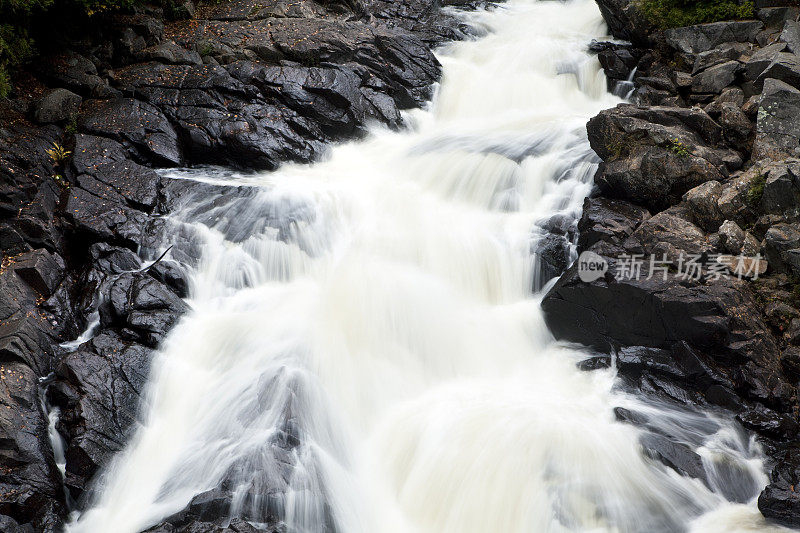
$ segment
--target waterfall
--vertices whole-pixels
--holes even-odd
[[[183,509],[198,494],[217,489],[231,496],[231,514],[257,524],[283,519],[289,533],[451,533],[767,531],[753,500],[767,482],[758,447],[723,414],[688,411],[642,399],[617,389],[614,369],[580,372],[575,365],[588,354],[555,342],[541,319],[540,294],[531,294],[538,264],[531,252],[543,221],[558,214],[575,221],[598,163],[586,140],[586,120],[622,100],[608,93],[600,64],[585,50],[592,39],[607,32],[594,0],[549,1],[511,0],[506,4],[463,15],[465,22],[486,31],[480,40],[453,43],[438,52],[445,73],[430,108],[406,114],[407,130],[395,132],[377,128],[364,140],[334,147],[324,161],[311,165],[285,165],[275,172],[243,175],[212,168],[171,171],[168,177],[197,183],[170,218],[163,246],[191,269],[190,311],[174,328],[155,356],[142,407],[142,426],[94,484],[98,498],[67,528],[70,533],[136,533]],[[680,475],[642,452],[644,430],[615,420],[614,406],[648,414],[651,426],[688,444],[702,457],[709,483]]]

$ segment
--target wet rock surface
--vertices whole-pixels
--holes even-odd
[[[591,282],[581,281],[577,262],[567,269],[543,300],[546,321],[557,338],[584,344],[611,355],[627,387],[679,405],[699,405],[734,413],[741,426],[758,435],[769,455],[770,483],[757,500],[766,519],[792,527],[800,526],[800,502],[795,491],[799,461],[797,412],[798,354],[796,344],[800,299],[797,286],[800,251],[798,184],[798,89],[797,8],[790,3],[768,2],[758,6],[758,20],[718,22],[661,31],[638,23],[635,2],[597,0],[613,35],[634,44],[592,43],[611,80],[630,80],[631,103],[604,111],[588,123],[590,144],[602,160],[594,180],[599,192],[587,199],[578,228],[578,252],[593,251],[610,265],[605,275]],[[677,439],[661,435],[642,443],[646,454],[681,473],[703,480],[703,470]],[[645,427],[644,414],[618,413],[619,420]],[[642,257],[642,275],[630,275],[631,256]],[[652,257],[672,263],[648,277]],[[688,257],[702,265],[706,275],[689,275]],[[739,279],[731,274],[743,264],[752,271]],[[589,360],[580,366],[587,370],[604,367]],[[725,495],[740,502],[742,495]]]
[[[192,246],[178,247],[172,255],[144,269],[142,258],[155,259],[161,252],[162,217],[194,192],[220,198],[219,210],[231,189],[163,179],[153,168],[213,164],[268,170],[285,161],[307,162],[321,157],[330,143],[364,135],[370,122],[403,128],[400,111],[426,102],[441,71],[431,47],[473,32],[455,17],[429,2],[368,0],[336,2],[238,1],[181,5],[183,20],[161,21],[158,10],[102,16],[102,23],[76,47],[40,58],[26,74],[34,87],[0,103],[0,293],[0,487],[0,531],[59,531],[72,504],[80,508],[93,497],[92,477],[123,447],[140,418],[137,410],[155,348],[188,308],[184,300],[189,290],[184,270],[177,261],[194,262]],[[184,510],[151,530],[175,532],[224,532],[281,531],[280,514],[229,518],[231,488],[223,485],[218,496],[201,495]],[[65,442],[66,471],[63,476],[56,466],[48,434],[48,411],[57,408],[60,413],[55,429]],[[444,2],[461,9],[475,8],[473,2]],[[295,445],[288,442],[267,444],[282,449]],[[244,519],[274,525],[256,528]]]

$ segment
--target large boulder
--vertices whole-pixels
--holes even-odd
[[[684,342],[718,373],[727,377],[713,381],[717,386],[728,382],[726,395],[718,396],[718,387],[708,393],[709,381],[704,388],[695,380],[689,383],[689,388],[701,392],[705,391],[709,402],[729,406],[734,392],[746,398],[784,407],[790,405],[794,397],[794,389],[783,380],[777,348],[766,326],[752,309],[757,308],[757,303],[742,281],[725,277],[706,283],[692,280],[673,272],[657,273],[648,279],[647,261],[642,267],[642,276],[617,279],[624,265],[615,258],[605,258],[611,267],[605,277],[591,282],[582,281],[574,264],[559,280],[543,300],[542,307],[547,325],[557,338],[586,345],[602,351],[608,351],[620,346],[643,346],[668,350],[678,343]]]
[[[755,41],[756,35],[765,27],[761,21],[724,21],[669,29],[664,32],[667,43],[676,50],[688,56],[693,56],[717,47],[723,43],[736,42],[746,43]]]
[[[149,371],[151,350],[140,345],[126,341],[113,332],[102,333],[65,357],[61,362],[56,373],[56,381],[47,389],[50,402],[61,409],[61,417],[56,427],[66,440],[66,484],[72,496],[78,500],[88,488],[88,482],[100,467],[108,463],[114,453],[122,449],[130,437],[132,426],[138,419],[137,415],[141,392]]]
[[[753,152],[753,159],[771,159],[778,160],[788,157],[800,157],[800,120],[796,120],[800,113],[800,91],[784,82],[771,78],[765,80],[759,108]]]
[[[44,95],[36,104],[34,112],[34,117],[37,122],[43,124],[47,124],[61,122],[76,117],[83,99],[78,95],[66,89],[53,89]]]
[[[618,39],[630,41],[638,46],[646,46],[650,43],[649,33],[654,29],[652,25],[640,11],[636,2],[629,0],[596,0],[602,15],[608,26],[610,33]]]
[[[587,128],[591,146],[603,161],[594,180],[606,196],[628,200],[658,211],[677,202],[684,193],[703,182],[725,180],[729,171],[741,166],[741,158],[735,151],[716,147],[722,144],[723,129],[700,109],[660,107],[645,108],[622,104],[615,108],[603,111],[588,122]]]
[[[87,102],[78,121],[79,129],[85,133],[108,137],[116,140],[135,152],[144,160],[158,166],[173,166],[182,164],[183,160],[177,134],[165,116],[156,107],[132,98],[120,98],[105,101],[95,100]]]

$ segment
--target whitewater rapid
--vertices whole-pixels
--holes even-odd
[[[485,34],[480,40],[454,43],[438,52],[445,74],[429,109],[407,113],[408,130],[395,133],[376,127],[367,139],[334,147],[325,161],[311,165],[287,165],[274,172],[246,176],[209,168],[170,172],[170,178],[199,182],[170,219],[163,247],[191,271],[190,311],[173,330],[155,356],[142,407],[142,423],[126,448],[95,481],[96,500],[68,528],[69,533],[136,533],[183,509],[195,495],[220,487],[234,495],[231,514],[259,524],[282,518],[290,533],[451,533],[768,531],[753,501],[767,481],[758,446],[725,417],[650,403],[616,390],[614,369],[581,373],[575,365],[588,354],[554,342],[542,320],[536,247],[542,223],[556,214],[574,222],[590,189],[597,162],[586,141],[586,120],[622,100],[608,93],[598,61],[586,52],[589,42],[607,33],[594,0],[547,2],[512,0],[501,6],[462,16]],[[645,413],[661,431],[690,446],[704,459],[710,485],[681,475],[643,454],[639,441],[645,431],[616,421],[613,410],[617,405]]]

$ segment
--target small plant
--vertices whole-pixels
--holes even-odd
[[[688,157],[690,154],[688,147],[682,142],[677,139],[671,139],[669,149],[674,153],[680,157]]]
[[[215,49],[212,43],[206,41],[201,44],[198,49],[198,52],[202,58],[203,57],[209,56],[213,54]]]
[[[68,122],[65,127],[65,133],[69,135],[73,135],[74,136],[77,132],[77,115],[73,113],[70,117]]]
[[[748,190],[746,196],[747,203],[752,207],[758,206],[763,196],[766,182],[766,178],[760,170],[751,182]]]
[[[72,152],[68,150],[66,150],[63,146],[56,142],[54,142],[52,148],[51,148],[45,152],[50,156],[54,166],[60,166],[67,161]]]

